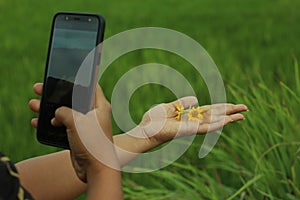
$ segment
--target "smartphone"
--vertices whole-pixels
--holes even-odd
[[[97,75],[100,59],[101,44],[103,40],[105,25],[105,20],[101,15],[95,14],[58,12],[53,18],[51,33],[48,50],[44,80],[43,90],[41,100],[38,124],[37,133],[37,137],[38,141],[44,144],[62,148],[69,149],[69,144],[66,132],[66,127],[55,127],[51,125],[51,119],[54,117],[56,109],[62,106],[66,106],[74,109],[80,112],[85,113],[89,111],[93,103],[95,88],[98,79]],[[74,97],[75,92],[77,97]]]

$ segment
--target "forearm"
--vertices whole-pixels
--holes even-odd
[[[115,135],[114,138],[114,143],[116,146],[116,150],[117,156],[119,160],[120,165],[123,166],[125,165],[132,160],[141,153],[146,152],[160,145],[160,143],[156,141],[143,136],[144,135],[141,130],[136,128],[128,132],[123,134]]]
[[[55,199],[60,200],[69,199],[73,199],[86,191],[86,185],[78,179],[72,166],[69,150],[58,152],[25,160],[16,164],[16,166],[19,172],[21,184],[30,192],[35,199],[51,200]]]
[[[123,199],[123,195],[122,182],[120,171],[113,169],[107,167],[106,169],[100,169],[102,170],[98,173],[94,173],[87,177],[87,183],[88,187],[87,192],[87,198],[85,199],[90,199],[92,200],[97,199],[102,200],[100,199],[107,200],[105,199],[114,200],[119,200]]]
[[[73,199],[86,191],[86,184],[80,181],[76,175],[72,166],[69,150],[46,155],[22,161],[16,164],[18,170],[20,175],[21,184],[37,199],[59,199]],[[157,146],[158,144],[146,138],[137,138],[126,133],[114,136],[114,142],[117,147],[116,152],[120,165],[124,166],[133,159],[140,153],[145,152]],[[142,134],[135,130],[129,134],[137,135]]]

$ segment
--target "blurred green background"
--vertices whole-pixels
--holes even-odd
[[[0,47],[0,119],[1,123],[0,150],[10,156],[14,162],[59,150],[39,144],[35,138],[35,131],[30,125],[31,118],[37,116],[28,109],[28,100],[38,97],[31,91],[33,83],[43,81],[45,62],[52,16],[58,11],[90,12],[102,14],[106,19],[106,29],[105,38],[132,28],[153,26],[173,29],[192,37],[204,47],[216,63],[225,83],[228,102],[247,104],[250,110],[245,121],[229,125],[224,129],[220,139],[211,153],[203,159],[198,158],[198,151],[204,136],[198,136],[187,152],[175,163],[162,170],[145,174],[131,174],[123,173],[123,185],[126,199],[281,199],[300,199],[300,135],[299,131],[300,101],[300,77],[298,64],[300,53],[299,45],[300,41],[300,0],[228,0],[197,0],[183,1],[167,0],[93,1],[60,1],[54,0],[32,1],[0,0],[0,34],[1,38]],[[201,104],[209,104],[210,100],[205,86],[200,78],[186,61],[171,53],[154,50],[144,50],[129,53],[116,60],[103,75],[100,82],[109,100],[114,85],[123,74],[134,66],[150,62],[162,63],[173,67],[187,77],[195,90]],[[132,118],[138,123],[145,111],[152,105],[156,103],[172,101],[176,98],[167,88],[157,85],[147,85],[138,89],[131,98],[130,105]],[[114,133],[120,133],[118,127],[114,124]]]

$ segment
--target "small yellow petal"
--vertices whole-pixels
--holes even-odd
[[[203,119],[205,117],[203,115],[199,113],[198,116],[199,119]]]
[[[176,115],[175,119],[180,120],[181,114],[180,110],[179,112],[178,110],[177,117]]]

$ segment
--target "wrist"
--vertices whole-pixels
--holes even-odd
[[[101,154],[101,156],[99,160],[95,158],[90,159],[86,168],[86,180],[87,182],[92,178],[100,175],[104,173],[116,171],[117,172],[121,171],[120,170],[120,166],[119,161],[116,154],[115,149],[106,149],[106,153]]]
[[[119,200],[123,199],[122,184],[121,174],[119,170],[114,169],[112,168],[106,167],[91,173],[91,170],[89,173],[87,177],[87,195],[86,199],[104,199]]]
[[[110,149],[108,148],[103,148],[103,151],[97,154],[97,152],[94,156],[90,154],[81,154],[75,155],[71,153],[72,164],[75,171],[78,177],[82,182],[87,183],[89,178],[96,175],[100,174],[102,171],[106,171],[108,169],[113,169],[120,170],[120,166],[119,161],[114,148],[113,149],[110,144]]]
[[[132,143],[135,147],[135,151],[132,153],[142,153],[152,149],[162,144],[163,142],[158,138],[154,135],[155,136],[149,136],[142,126],[138,126],[136,127],[125,134],[132,138]]]
[[[96,181],[101,179],[101,177],[107,176],[115,174],[120,174],[120,171],[116,169],[111,168],[107,166],[100,166],[102,167],[97,167],[89,168],[89,170],[87,172],[87,183]]]

